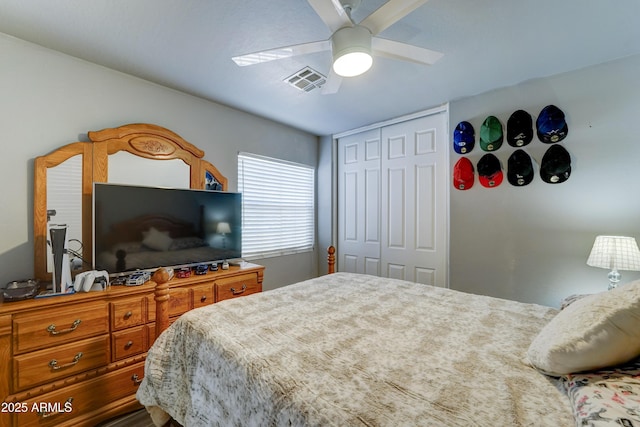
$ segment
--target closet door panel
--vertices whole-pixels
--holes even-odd
[[[374,130],[341,138],[338,142],[338,224],[338,271],[352,272],[379,275],[380,269],[380,198],[380,167],[381,151],[380,130]]]
[[[448,146],[446,113],[440,113],[381,128],[381,136],[384,155],[381,160],[382,174],[385,178],[382,184],[382,231],[381,258],[388,276],[438,286],[447,286],[447,241],[448,235],[447,182]]]

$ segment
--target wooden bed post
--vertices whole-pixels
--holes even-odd
[[[334,246],[329,246],[327,252],[328,250],[328,260],[327,258],[328,264],[328,274],[333,274],[335,271],[335,254],[336,250]]]
[[[155,334],[156,338],[169,326],[169,304],[170,294],[168,281],[169,276],[164,268],[159,268],[153,276],[153,280],[157,283],[154,289],[154,297],[156,304]]]

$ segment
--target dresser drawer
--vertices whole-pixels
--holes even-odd
[[[23,402],[28,412],[14,414],[13,425],[22,427],[33,426],[59,426],[67,422],[71,425],[75,425],[72,418],[78,418],[90,413],[102,410],[107,404],[135,394],[144,374],[144,361],[104,375],[94,379],[71,385]]]
[[[113,361],[121,360],[146,351],[148,339],[147,336],[149,331],[145,325],[136,327],[113,333],[111,338],[112,344]]]
[[[143,310],[144,306],[144,297],[136,297],[127,299],[119,300],[111,303],[111,322],[113,330],[119,330],[143,324],[144,320]]]
[[[36,385],[53,381],[85,371],[107,365],[109,361],[109,335],[91,338],[67,344],[14,357],[14,390],[23,390]]]
[[[214,303],[214,297],[215,299],[214,290],[214,286],[211,282],[206,284],[192,287],[192,292],[193,308],[197,308],[208,305]]]
[[[169,317],[175,317],[183,314],[191,309],[191,289],[187,287],[170,288],[169,311]],[[147,296],[148,306],[148,321],[151,322],[155,321],[156,307],[155,300],[153,295]]]
[[[50,309],[44,309],[36,313],[16,314],[13,320],[13,326],[14,354],[19,354],[33,350],[57,345],[97,335],[108,333],[109,329],[107,306],[106,302],[96,302],[81,305]]]
[[[228,299],[252,294],[257,292],[261,292],[261,287],[258,281],[257,274],[251,273],[218,280],[215,284],[215,288],[216,302]]]

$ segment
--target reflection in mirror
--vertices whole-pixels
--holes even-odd
[[[47,210],[50,214],[47,226],[47,241],[50,242],[49,228],[53,225],[60,224],[67,224],[67,236],[70,249],[82,254],[82,155],[76,155],[66,160],[57,166],[49,168],[47,172]],[[53,257],[51,245],[47,243],[47,272],[53,272]]]
[[[120,151],[109,156],[108,171],[108,183],[123,184],[174,188],[190,188],[190,167],[180,159],[163,160],[151,159],[137,156],[124,151]]]
[[[211,190],[222,191],[223,187],[222,183],[218,181],[214,175],[209,171],[205,171],[205,189],[207,190]]]

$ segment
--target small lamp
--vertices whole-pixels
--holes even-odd
[[[611,269],[608,276],[610,282],[608,289],[616,288],[621,276],[618,270],[633,271],[640,271],[640,251],[636,241],[633,237],[615,236],[597,236],[590,254],[587,261],[587,265],[595,267]]]
[[[231,233],[231,231],[230,226],[228,222],[220,222],[217,224],[216,233],[218,234],[222,234],[223,238],[223,248],[226,248],[226,239],[225,235]]]
[[[345,77],[353,77],[364,73],[369,70],[373,62],[371,51],[371,42],[372,36],[368,29],[358,25],[351,27],[345,27],[340,29],[334,33],[331,39],[332,44],[333,66],[334,71],[340,76]]]

